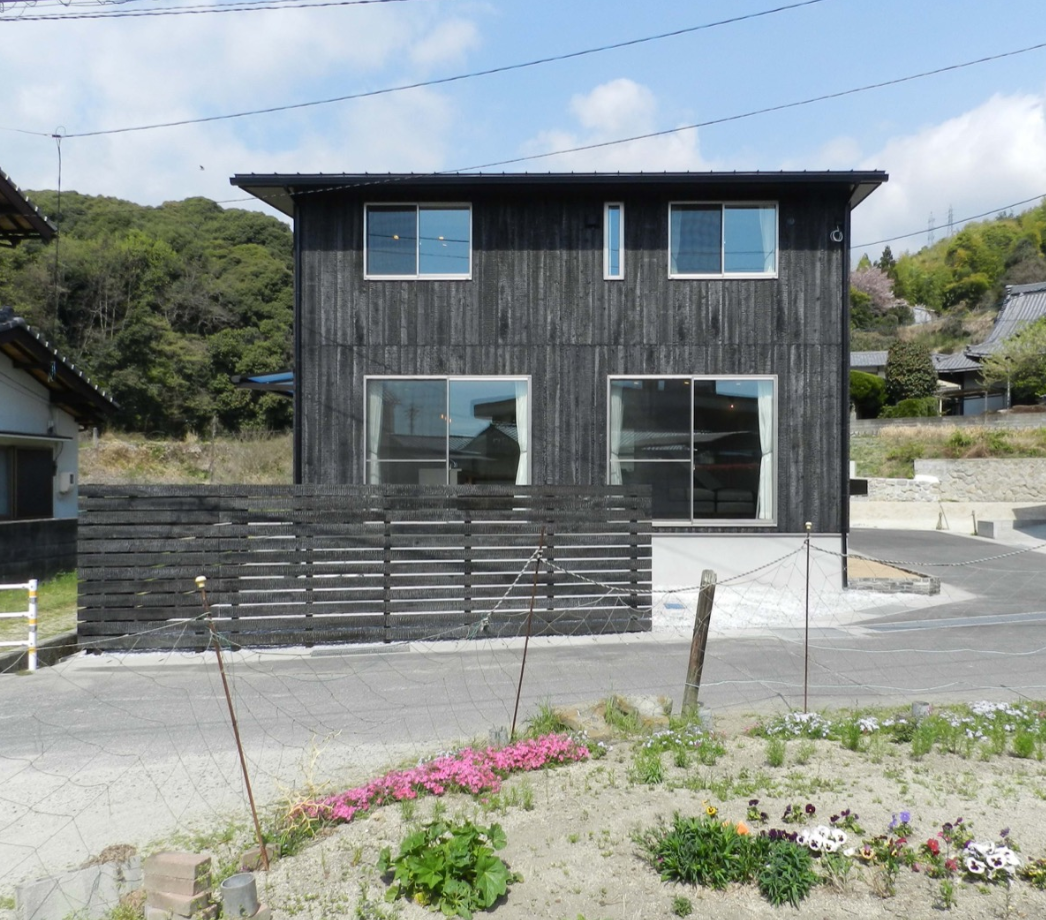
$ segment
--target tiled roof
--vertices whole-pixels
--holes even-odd
[[[966,349],[966,353],[972,357],[984,357],[991,353],[1004,341],[1018,333],[1024,326],[1046,316],[1046,281],[1032,284],[1014,285],[1007,288],[1005,300],[991,332],[984,342]]]
[[[17,243],[24,239],[33,238],[51,239],[57,231],[55,227],[21,191],[1,169],[0,171],[0,240]]]
[[[0,350],[10,358],[15,368],[23,370],[51,392],[52,403],[67,412],[83,424],[99,421],[109,412],[118,407],[108,394],[97,386],[20,317],[14,315],[11,307],[0,308]]]
[[[886,365],[888,355],[888,351],[852,351],[850,354],[850,368],[881,367]]]
[[[956,354],[935,354],[931,355],[937,373],[954,373],[979,370],[980,364],[963,353]]]

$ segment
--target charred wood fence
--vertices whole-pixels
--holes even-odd
[[[206,575],[211,612],[218,632],[233,648],[509,636],[524,634],[538,565],[532,635],[596,634],[650,630],[651,534],[649,489],[613,487],[191,486],[93,486],[80,488],[78,634],[81,647],[105,649],[202,649],[210,639],[195,578]]]

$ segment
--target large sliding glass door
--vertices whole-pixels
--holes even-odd
[[[772,377],[640,377],[609,380],[608,477],[610,484],[644,484],[652,486],[654,519],[660,520],[726,520],[772,522],[775,512],[776,380]]]

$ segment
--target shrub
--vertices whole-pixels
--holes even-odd
[[[903,399],[897,405],[885,407],[879,415],[883,418],[912,418],[935,417],[939,416],[939,408],[938,401],[934,396],[928,397]]]
[[[859,418],[876,418],[886,400],[886,392],[884,380],[875,375],[863,372],[850,370],[850,400],[855,407]]]
[[[899,341],[890,346],[885,372],[885,384],[887,397],[891,403],[896,404],[906,399],[930,397],[935,394],[937,386],[937,375],[928,349],[911,342]]]

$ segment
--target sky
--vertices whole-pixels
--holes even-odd
[[[0,0],[0,167],[24,190],[60,188],[152,205],[202,195],[232,206],[277,212],[228,185],[233,173],[502,171],[533,172],[881,169],[891,177],[853,215],[853,253],[878,257],[886,239],[895,255],[941,238],[971,216],[1030,207],[1046,194],[1046,2],[1038,0],[771,0],[363,0]],[[357,98],[234,118],[224,116],[348,96]],[[174,122],[177,126],[127,130]]]

